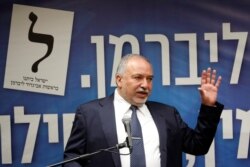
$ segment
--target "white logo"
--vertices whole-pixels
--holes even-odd
[[[4,84],[4,88],[51,94],[58,95],[64,95],[66,80],[70,45],[74,14],[73,12],[58,10],[27,6],[14,4],[12,16],[10,33],[6,66]]]

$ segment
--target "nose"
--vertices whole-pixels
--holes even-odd
[[[144,90],[149,88],[151,85],[151,80],[150,80],[146,78],[144,78],[141,83],[141,88],[145,89]]]

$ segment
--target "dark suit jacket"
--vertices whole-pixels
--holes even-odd
[[[182,167],[182,152],[184,152],[195,155],[202,155],[207,153],[216,131],[220,118],[221,113],[223,109],[223,105],[216,103],[217,107],[212,107],[201,105],[200,112],[198,118],[197,124],[195,129],[189,128],[185,122],[181,118],[179,114],[175,108],[158,102],[147,102],[146,104],[153,118],[158,129],[160,141],[161,165],[163,167]],[[72,129],[72,131],[65,149],[64,158],[67,159],[75,157],[83,154],[95,152],[100,149],[103,149],[114,146],[118,143],[116,129],[113,100],[114,100],[114,95],[105,98],[92,101],[82,105],[78,108],[76,114]],[[103,152],[102,153],[95,155],[90,158],[68,163],[64,166],[76,167],[80,166],[95,167],[120,167],[121,165],[119,154]]]

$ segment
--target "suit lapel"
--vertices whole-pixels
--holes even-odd
[[[112,147],[118,144],[117,134],[116,127],[115,116],[114,107],[113,103],[114,95],[112,95],[100,101],[101,109],[99,113],[100,114],[100,118],[103,130],[104,133],[108,144],[108,147]],[[115,164],[117,167],[121,166],[119,153],[117,154],[111,153]]]
[[[152,116],[158,130],[160,142],[160,146],[161,160],[161,166],[166,166],[167,154],[167,129],[168,129],[165,122],[164,117],[160,115],[159,109],[158,109],[152,105],[149,104],[151,104],[150,102],[146,103],[146,104]]]

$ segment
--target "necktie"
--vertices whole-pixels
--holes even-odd
[[[144,167],[146,166],[145,157],[144,147],[143,143],[143,139],[142,135],[141,126],[137,116],[137,107],[135,106],[131,106],[132,113],[131,120],[131,125],[132,137],[139,138],[141,139],[132,139],[133,149],[131,153],[131,167]]]

